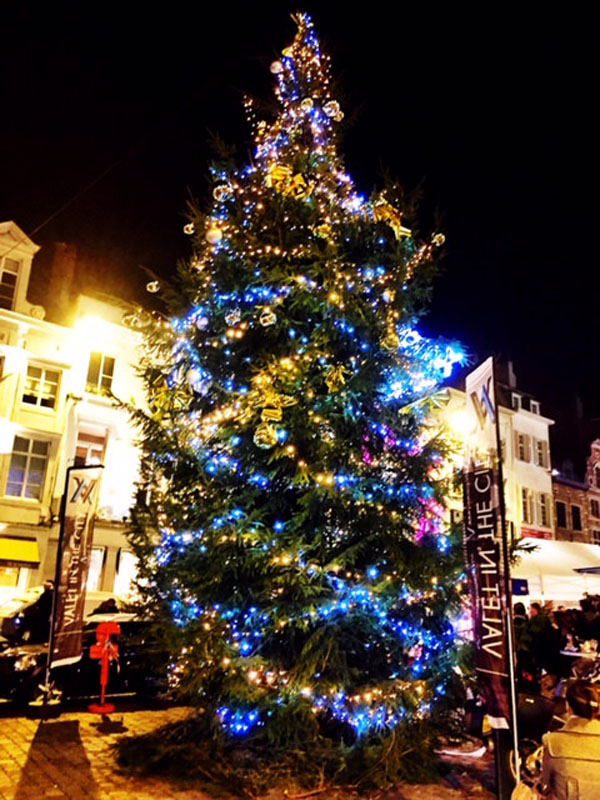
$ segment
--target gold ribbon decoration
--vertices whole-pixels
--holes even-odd
[[[266,422],[262,422],[258,427],[255,432],[253,439],[256,446],[262,449],[269,449],[275,446],[278,442],[277,429],[272,425]]]
[[[313,183],[309,181],[300,173],[294,174],[291,166],[275,163],[269,167],[265,178],[265,182],[267,186],[286,196],[291,196],[300,199],[310,195],[313,189]]]
[[[261,416],[261,420],[264,422],[277,422],[281,421],[282,417],[282,412],[281,407],[267,407],[262,410]]]
[[[330,366],[326,374],[325,381],[330,393],[338,392],[346,382],[345,374],[346,368],[342,365],[336,367]]]
[[[265,180],[267,186],[281,192],[287,183],[291,179],[293,172],[290,166],[274,163],[269,168]]]
[[[401,221],[402,217],[401,213],[396,210],[393,206],[383,199],[379,199],[373,206],[373,210],[375,221],[384,221],[391,227],[395,235],[398,240],[404,237],[410,237],[412,234],[411,230],[403,226]]]
[[[393,351],[397,350],[400,345],[400,340],[396,332],[393,328],[390,328],[385,336],[381,342],[382,348],[388,351]]]

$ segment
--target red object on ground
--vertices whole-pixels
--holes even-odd
[[[96,632],[97,644],[90,646],[90,657],[101,659],[101,672],[100,676],[101,692],[99,704],[90,704],[88,707],[89,711],[93,713],[103,714],[112,713],[114,710],[114,704],[105,702],[105,695],[109,674],[109,665],[112,660],[118,660],[118,645],[111,641],[111,635],[120,635],[121,631],[119,624],[113,621],[101,622],[97,627]]]

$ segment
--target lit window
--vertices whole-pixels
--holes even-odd
[[[592,499],[590,502],[590,512],[593,517],[600,518],[600,501]]]
[[[80,431],[78,437],[76,446],[75,461],[75,466],[83,466],[87,464],[101,464],[103,460],[106,443],[106,437],[90,434]]]
[[[41,367],[29,365],[27,371],[27,375],[24,392],[22,398],[23,403],[51,409],[55,408],[58,391],[59,376],[59,372],[55,370],[51,370]]]
[[[93,547],[91,553],[89,564],[87,584],[86,585],[86,590],[90,592],[94,591],[98,591],[100,586],[105,555],[105,547]]]
[[[530,437],[529,435],[516,432],[516,454],[518,459],[524,461],[529,462],[531,459],[531,448]]]
[[[538,499],[538,522],[543,527],[550,527],[551,524],[550,519],[551,512],[550,507],[550,496],[545,493],[540,493]]]
[[[571,505],[572,525],[573,530],[578,531],[582,531],[582,526],[581,507],[577,505]]]
[[[98,352],[92,352],[90,358],[86,386],[86,391],[103,394],[109,394],[111,390],[114,370],[115,359]]]
[[[535,456],[537,465],[544,468],[548,468],[549,464],[548,451],[548,442],[544,440],[535,439]]]
[[[533,495],[532,491],[522,486],[521,494],[522,504],[522,522],[528,524],[533,524]]]
[[[592,543],[598,545],[600,545],[600,530],[596,529],[592,529],[591,533]]]
[[[131,594],[134,589],[133,583],[137,575],[137,561],[133,552],[128,550],[119,550],[118,565],[114,586],[114,593],[119,596],[126,597]]]
[[[49,442],[36,440],[20,436],[15,436],[6,489],[6,495],[10,496],[37,499],[41,498],[49,451]]]
[[[562,528],[567,528],[567,515],[566,504],[558,500],[555,505],[556,511],[556,515],[557,527]]]
[[[13,306],[20,263],[17,260],[6,257],[0,260],[0,308],[12,310]]]

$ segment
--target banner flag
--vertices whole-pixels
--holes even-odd
[[[50,668],[67,665],[78,661],[82,654],[83,619],[87,580],[92,548],[94,520],[98,505],[100,485],[101,467],[97,469],[70,468],[63,506],[61,541],[63,546],[59,549],[60,567],[57,571],[58,580],[54,611],[54,624]]]
[[[465,474],[464,485],[465,509],[464,521],[465,527],[464,540],[466,563],[469,582],[475,644],[475,666],[492,727],[510,727],[507,721],[511,719],[506,620],[507,601],[505,589],[504,561],[503,556],[497,472],[488,468],[471,469]]]
[[[464,492],[464,547],[469,584],[475,646],[475,666],[492,726],[498,728],[508,728],[511,717],[510,659],[508,647],[510,598],[506,595],[508,583],[505,534],[503,522],[503,505],[499,448],[493,359],[489,358],[466,377],[468,434],[465,447]]]

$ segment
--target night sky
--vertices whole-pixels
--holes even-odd
[[[587,417],[600,417],[599,366],[598,176],[597,71],[595,36],[598,20],[569,11],[569,16],[499,3],[465,7],[382,3],[374,0],[353,11],[350,3],[305,3],[332,58],[339,97],[348,122],[344,147],[347,168],[367,195],[387,170],[409,190],[423,180],[423,230],[431,229],[436,212],[447,237],[447,254],[423,331],[461,339],[476,361],[492,353],[513,358],[520,386],[542,400],[542,412],[559,416],[562,433],[569,439],[575,393],[581,395]],[[245,161],[251,144],[241,105],[244,92],[271,101],[270,63],[292,39],[296,28],[288,15],[296,3],[205,4],[166,3],[156,7],[128,2],[119,4],[51,5],[3,16],[2,163],[1,220],[12,219],[38,243],[69,241],[111,260],[136,283],[144,280],[140,263],[166,276],[189,251],[182,228],[187,197],[206,199],[210,131],[236,145],[240,162]]]

